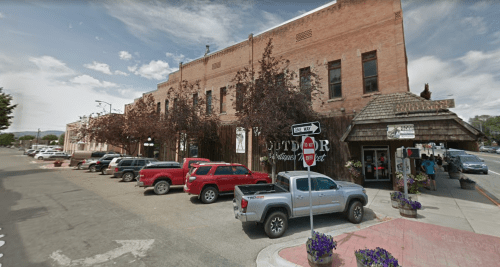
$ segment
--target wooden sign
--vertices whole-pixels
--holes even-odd
[[[422,101],[408,102],[398,103],[394,105],[394,113],[400,113],[423,112],[430,112],[453,108],[455,107],[454,99],[445,99],[447,100],[426,101]]]

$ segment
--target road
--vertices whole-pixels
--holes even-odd
[[[234,218],[232,207],[232,196],[222,196],[215,204],[204,205],[194,196],[190,196],[183,192],[181,187],[171,189],[168,195],[156,196],[152,190],[135,187],[135,183],[125,183],[106,175],[75,170],[69,168],[41,169],[47,164],[22,155],[20,151],[0,147],[0,229],[0,235],[5,243],[0,249],[2,266],[193,266],[255,266],[258,253],[266,246],[299,238],[306,240],[311,230],[308,217],[291,220],[286,235],[279,239],[268,239],[262,228],[252,223],[242,223]],[[314,216],[315,230],[325,232],[352,227],[340,214]],[[373,211],[365,207],[364,223],[374,222],[375,218]]]
[[[484,160],[484,162],[488,167],[489,170],[487,175],[483,174],[478,174],[468,173],[465,175],[476,181],[481,187],[485,189],[490,193],[494,195],[498,199],[500,199],[500,154],[481,152],[473,152],[467,151],[467,153],[476,155]]]

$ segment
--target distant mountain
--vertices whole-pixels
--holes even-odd
[[[15,138],[18,138],[27,135],[37,136],[37,131],[25,131],[21,132],[11,132],[14,134]],[[41,138],[47,135],[51,135],[49,134],[55,135],[59,137],[60,135],[64,133],[64,131],[57,131],[53,130],[55,131],[41,131],[39,135],[39,138]]]

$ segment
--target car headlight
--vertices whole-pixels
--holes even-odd
[[[487,167],[487,165],[483,163],[481,166],[483,167]]]
[[[362,191],[365,195],[366,193],[366,189],[363,188]]]

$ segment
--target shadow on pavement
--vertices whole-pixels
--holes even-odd
[[[29,170],[11,171],[1,171],[0,169],[0,178],[6,177],[5,178],[9,177],[20,176],[35,174],[40,173],[50,172],[54,172],[56,170],[40,169],[33,169]]]

